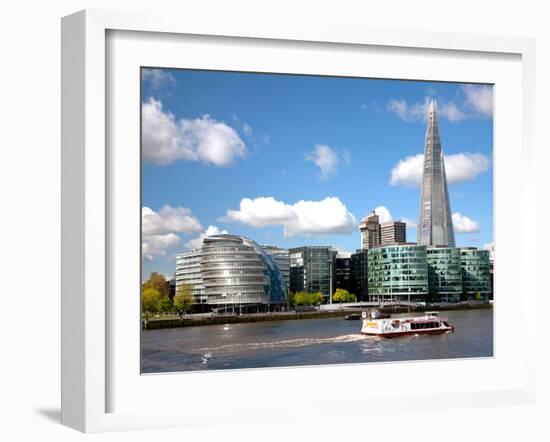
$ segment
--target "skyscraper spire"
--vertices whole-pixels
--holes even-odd
[[[450,204],[448,194],[444,160],[439,132],[437,117],[437,106],[434,99],[429,103],[425,142],[423,171],[417,241],[419,245],[436,246],[444,246],[455,247],[454,232],[452,222]]]

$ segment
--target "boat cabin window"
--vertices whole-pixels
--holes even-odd
[[[427,329],[432,328],[439,328],[441,323],[437,322],[417,322],[415,323],[411,323],[411,330]]]

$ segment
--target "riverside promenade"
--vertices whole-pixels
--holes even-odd
[[[295,311],[260,313],[214,315],[210,313],[202,314],[187,315],[182,318],[172,316],[156,317],[146,320],[142,318],[142,329],[147,330],[182,327],[189,327],[230,324],[290,320],[300,320],[343,317],[361,312],[370,308],[375,308],[384,313],[394,314],[403,313],[418,313],[431,310],[444,311],[483,309],[493,309],[493,304],[486,302],[462,302],[458,303],[444,303],[420,305],[416,304],[387,304],[381,305],[372,303],[334,304],[325,304],[312,311]]]

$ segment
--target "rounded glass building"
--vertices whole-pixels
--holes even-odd
[[[287,302],[287,294],[285,280],[274,259],[266,251],[253,241],[244,237],[232,235],[216,235],[207,237],[203,241],[201,260],[201,273],[208,304],[215,305],[231,305],[233,309],[250,310],[253,305],[257,309],[276,309]]]

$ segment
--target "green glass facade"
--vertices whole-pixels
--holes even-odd
[[[440,247],[436,248],[427,248],[427,258],[430,300],[438,302],[458,302],[463,289],[462,282],[461,257],[461,251],[457,248]]]
[[[377,247],[368,250],[368,286],[369,298],[370,302],[407,301],[424,301],[428,292],[428,282],[427,251],[426,246],[410,244]]]
[[[464,248],[460,250],[461,254],[461,264],[463,292],[466,299],[474,299],[479,298],[484,299],[488,299],[491,293],[490,265],[489,256],[489,251],[472,248]]]

